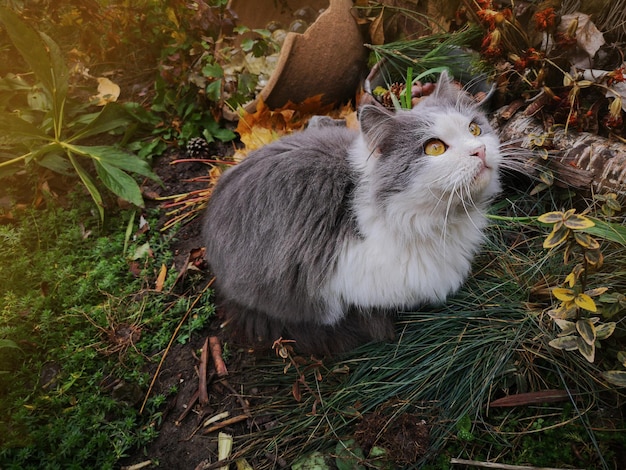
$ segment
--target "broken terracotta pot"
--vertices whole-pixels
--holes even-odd
[[[265,28],[270,21],[280,21],[284,24],[289,24],[293,12],[307,5],[315,9],[327,8],[303,34],[288,32],[282,47],[277,65],[266,86],[260,91],[255,100],[247,104],[244,109],[249,112],[255,111],[259,98],[271,108],[280,108],[289,101],[299,103],[310,97],[321,94],[323,104],[346,101],[353,98],[360,82],[366,73],[367,53],[360,30],[351,12],[353,5],[352,0],[308,1],[282,0],[231,0],[229,7],[239,16],[239,23],[250,28]]]

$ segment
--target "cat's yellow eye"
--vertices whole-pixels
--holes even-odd
[[[482,133],[482,129],[481,128],[477,123],[473,122],[469,125],[469,130],[472,135],[477,136],[481,134]]]
[[[436,139],[431,139],[426,143],[424,147],[424,151],[427,155],[436,156],[442,155],[446,151],[447,147],[443,141]]]

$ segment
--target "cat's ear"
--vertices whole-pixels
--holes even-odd
[[[460,91],[459,86],[454,82],[453,77],[450,76],[447,70],[443,69],[436,84],[434,95],[440,100],[450,101],[455,102],[458,98]]]
[[[380,141],[383,136],[388,134],[387,129],[393,125],[393,113],[382,107],[373,105],[365,105],[359,109],[359,120],[362,133],[367,143],[369,148],[373,150],[381,146],[381,142]]]

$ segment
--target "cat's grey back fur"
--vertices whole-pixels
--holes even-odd
[[[339,127],[321,127],[292,135],[261,148],[225,174],[215,189],[205,219],[206,250],[221,295],[230,302],[250,306],[289,322],[316,322],[325,305],[318,295],[325,276],[333,262],[339,246],[348,237],[358,237],[350,206],[356,176],[347,161],[347,154],[357,135],[355,131]]]

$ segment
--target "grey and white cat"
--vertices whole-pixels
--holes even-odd
[[[279,338],[296,340],[295,348],[303,352],[335,353],[372,340],[383,340],[393,338],[393,313],[427,303],[440,302],[461,287],[483,239],[486,206],[500,188],[498,170],[501,160],[499,140],[475,101],[453,84],[445,73],[439,79],[434,93],[423,99],[413,110],[392,112],[370,105],[360,109],[360,132],[338,127],[309,129],[276,141],[254,152],[240,164],[222,175],[211,197],[204,224],[207,259],[216,278],[216,286],[232,327],[246,334],[248,340],[268,344]]]

